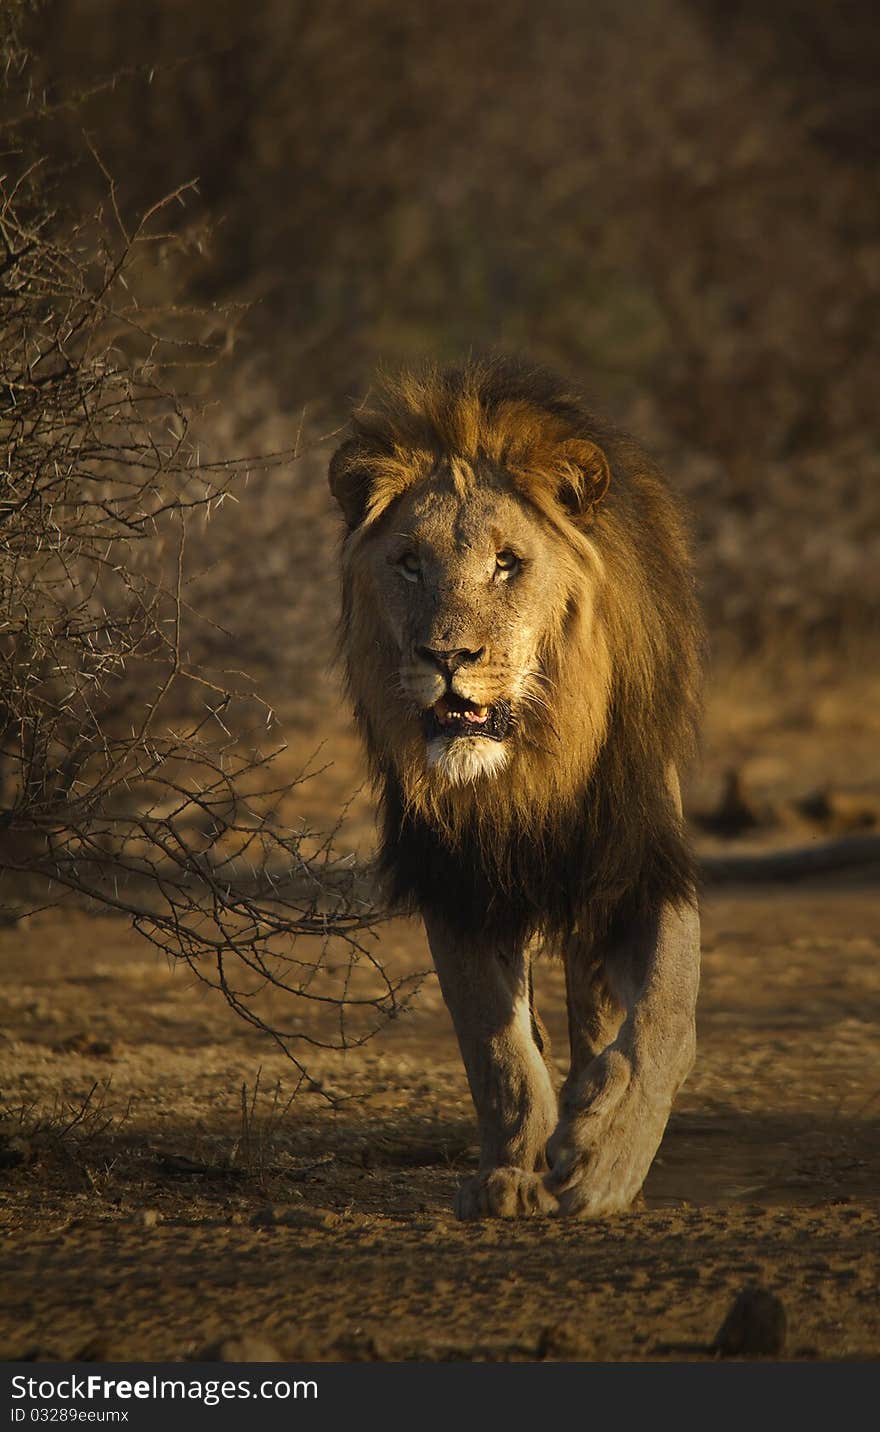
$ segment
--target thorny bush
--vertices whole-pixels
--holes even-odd
[[[239,459],[205,460],[193,432],[199,411],[176,390],[189,365],[211,361],[220,318],[174,307],[153,312],[138,301],[138,270],[165,237],[168,206],[186,197],[182,189],[127,226],[108,175],[106,211],[73,226],[52,213],[38,164],[19,163],[0,183],[0,905],[10,920],[62,898],[126,916],[160,950],[184,962],[250,1023],[267,1030],[307,1080],[307,1049],[344,1049],[361,1043],[406,1005],[416,982],[391,979],[374,952],[377,911],[333,846],[333,833],[321,839],[282,825],[278,806],[296,783],[274,777],[273,714],[241,673],[209,673],[188,659],[188,631],[200,618],[188,603],[187,531],[194,522],[205,521],[255,463]],[[291,461],[294,453],[259,458],[256,465]]]

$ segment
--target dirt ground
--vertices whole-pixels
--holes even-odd
[[[758,1282],[781,1295],[788,1317],[787,1356],[800,1359],[880,1358],[880,1077],[876,1028],[880,1009],[880,900],[868,884],[841,877],[820,887],[711,892],[704,901],[705,947],[697,1066],[679,1101],[646,1187],[647,1210],[590,1223],[537,1220],[462,1226],[451,1215],[452,1192],[477,1158],[472,1111],[451,1028],[432,975],[412,1014],[345,1059],[344,1082],[359,1098],[332,1111],[317,1087],[284,1110],[293,1072],[280,1054],[183,969],[171,969],[118,920],[54,911],[0,932],[4,1029],[0,1066],[7,1115],[0,1178],[3,1235],[0,1351],[4,1357],[168,1359],[193,1357],[223,1338],[258,1334],[286,1357],[305,1360],[584,1360],[701,1358],[738,1290]],[[421,929],[401,921],[384,929],[383,946],[399,968],[427,965]],[[548,964],[540,969],[541,1000],[563,1069],[563,1007],[559,972]]]
[[[780,1294],[788,1314],[787,1356],[825,1359],[880,1358],[880,959],[880,907],[875,876],[840,875],[816,885],[708,889],[704,899],[704,952],[698,1059],[646,1184],[647,1210],[595,1222],[455,1223],[453,1190],[476,1164],[476,1130],[463,1071],[434,975],[428,976],[412,1012],[346,1058],[309,1057],[313,1082],[292,1100],[296,1073],[274,1046],[183,967],[172,968],[122,921],[59,908],[0,929],[0,1227],[0,1356],[189,1359],[225,1339],[259,1335],[286,1357],[300,1359],[701,1359],[738,1291],[757,1282]],[[701,763],[685,794],[702,852],[810,843],[880,822],[880,691],[873,661],[856,662],[844,683],[834,668],[797,679],[789,652],[711,674]],[[333,641],[332,564],[325,560],[285,628],[270,633],[284,651],[286,773],[294,775],[321,745],[289,816],[325,831],[364,781],[351,723],[325,659]],[[728,766],[740,771],[756,817],[746,835],[727,840],[708,825]],[[397,976],[430,965],[420,927],[400,921],[381,929],[381,956]],[[539,997],[563,1075],[565,1042],[560,973],[549,961],[538,969]],[[338,848],[369,851],[372,841],[371,800],[362,789],[350,807]],[[299,538],[320,555],[330,550],[319,524]],[[333,1109],[327,1091],[357,1096]],[[813,792],[810,817],[796,804]]]

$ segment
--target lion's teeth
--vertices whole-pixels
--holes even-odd
[[[442,700],[434,707],[437,718],[441,724],[448,724],[458,721],[463,721],[470,724],[483,724],[488,720],[489,708],[484,706],[479,706],[474,708],[463,709],[448,707]]]

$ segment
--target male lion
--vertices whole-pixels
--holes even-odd
[[[481,1141],[480,1170],[456,1194],[456,1213],[463,1219],[542,1212],[595,1216],[626,1209],[638,1194],[662,1137],[672,1103],[693,1062],[700,947],[693,870],[682,829],[677,769],[691,742],[698,682],[699,625],[682,525],[669,492],[637,446],[591,416],[555,377],[505,359],[405,374],[354,415],[352,434],[330,461],[330,486],[344,513],[342,642],[349,688],[384,810],[381,865],[394,903],[421,910],[445,1001],[452,1015],[478,1116]],[[557,1106],[545,1034],[534,1004],[529,954],[536,941],[561,951],[566,970],[571,1063]]]

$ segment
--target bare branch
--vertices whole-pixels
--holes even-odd
[[[217,349],[198,341],[195,311],[155,311],[137,304],[138,259],[156,238],[154,220],[183,188],[128,225],[122,218],[112,177],[93,148],[108,185],[112,225],[66,239],[30,177],[0,183],[0,281],[6,301],[0,313],[0,903],[15,917],[59,898],[125,916],[155,947],[188,966],[250,1024],[266,1031],[308,1081],[307,1051],[356,1047],[408,1006],[419,980],[392,980],[375,953],[375,928],[380,918],[366,878],[335,856],[332,838],[285,827],[278,813],[305,775],[281,782],[275,774],[271,711],[242,672],[217,678],[189,659],[188,535],[193,513],[211,514],[249,473],[293,460],[289,451],[254,459],[203,460],[192,438],[195,411],[168,380],[182,350],[192,362],[212,362]]]

